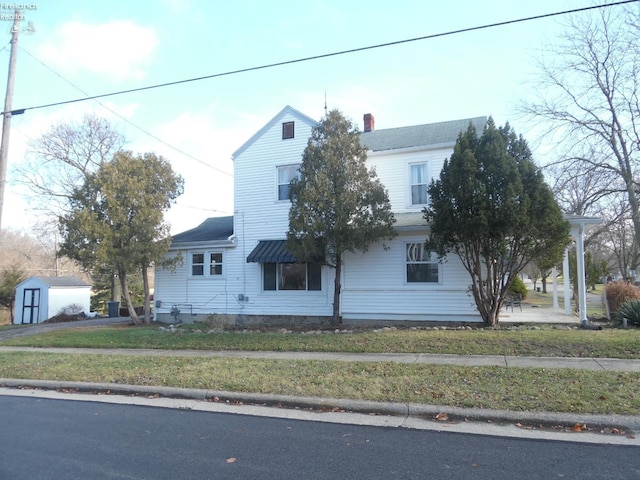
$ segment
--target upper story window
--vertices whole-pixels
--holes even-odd
[[[422,205],[427,204],[427,163],[420,163],[410,165],[411,203],[413,205]]]
[[[280,201],[289,200],[290,183],[294,179],[299,177],[298,165],[288,165],[284,166],[277,166],[277,199]]]
[[[294,122],[292,121],[290,122],[286,122],[282,123],[282,139],[291,139],[295,137]]]
[[[222,275],[223,255],[222,253],[214,252],[208,252],[206,253],[195,253],[191,254],[191,276],[209,276]],[[208,268],[204,268],[206,264]]]
[[[407,283],[439,283],[439,263],[435,254],[426,249],[425,243],[406,243],[406,279]]]

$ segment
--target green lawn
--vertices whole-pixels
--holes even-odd
[[[259,351],[345,352],[354,353],[423,353],[493,355],[640,358],[640,330],[607,329],[599,331],[577,329],[573,330],[551,328],[514,330],[510,329],[436,330],[416,330],[402,329],[387,331],[377,331],[369,330],[346,334],[264,333],[206,333],[207,328],[185,325],[178,330],[182,333],[171,333],[160,331],[156,326],[115,328],[69,329],[4,341],[1,345],[44,347],[129,348]]]
[[[444,365],[417,365],[377,362],[296,361],[237,358],[114,356],[98,354],[56,354],[36,351],[0,353],[0,377],[13,378],[103,382],[142,385],[199,388],[228,391],[342,398],[393,402],[410,402],[453,406],[532,411],[640,415],[640,373],[504,367],[467,367]],[[640,330],[607,329],[599,331],[556,329],[416,330],[365,331],[345,334],[259,333],[199,333],[196,326],[182,326],[183,333],[162,332],[155,326],[144,327],[98,328],[59,331],[5,341],[0,344],[45,347],[144,348],[255,351],[299,351],[383,353],[401,352],[592,357],[640,358]]]

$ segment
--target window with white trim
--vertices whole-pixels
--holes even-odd
[[[416,243],[406,243],[406,279],[407,283],[439,283],[439,262],[436,255],[428,250],[425,243]]]
[[[263,290],[268,291],[296,290],[321,291],[321,265],[312,263],[263,263]]]
[[[411,202],[412,205],[422,205],[427,204],[427,189],[428,185],[427,176],[427,163],[420,163],[418,164],[411,164],[410,167]]]
[[[293,165],[277,166],[277,200],[282,201],[289,200],[290,185],[292,180],[299,178],[300,173],[298,169],[299,165]]]
[[[199,252],[191,254],[191,276],[213,276],[222,275],[223,271],[223,254],[220,252]]]

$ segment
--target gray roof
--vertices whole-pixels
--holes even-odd
[[[227,216],[223,217],[212,217],[207,219],[197,227],[181,233],[177,234],[172,237],[172,245],[181,243],[200,242],[223,240],[227,240],[233,233],[233,216]]]
[[[71,287],[86,286],[90,287],[91,285],[84,281],[72,276],[64,277],[47,277],[35,276],[37,277],[32,277],[51,287]]]
[[[482,133],[487,122],[487,117],[476,117],[472,118],[441,122],[429,124],[377,130],[361,133],[360,142],[371,151],[381,151],[414,147],[423,146],[429,146],[433,147],[454,145],[460,133],[468,128],[470,123],[477,129],[478,135]]]
[[[427,221],[425,220],[423,212],[404,212],[400,213],[394,213],[394,217],[396,221],[394,225],[395,228],[404,229],[414,227],[418,227],[424,229],[428,227]]]

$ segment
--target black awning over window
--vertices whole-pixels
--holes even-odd
[[[246,261],[249,263],[294,263],[297,261],[295,257],[285,249],[285,240],[261,240],[258,244],[248,256]]]

